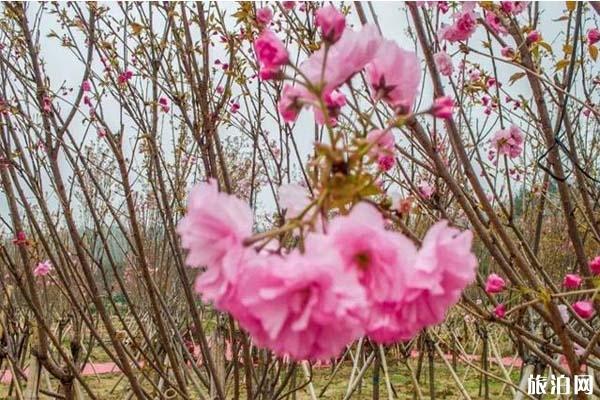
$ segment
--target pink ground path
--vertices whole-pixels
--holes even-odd
[[[96,374],[100,375],[103,374],[116,373],[121,372],[114,362],[103,362],[101,363],[87,363],[84,367],[82,373],[83,376],[88,376]],[[509,367],[512,365],[517,368],[520,368],[522,364],[522,359],[514,359],[511,357],[501,357],[501,362],[505,367]],[[11,382],[12,378],[11,372],[7,370],[1,376],[0,383],[7,384]],[[469,355],[465,357],[470,361],[478,361],[481,357],[477,355]],[[328,367],[329,363],[321,363],[315,367]],[[418,351],[412,351],[411,357],[416,358],[418,355]],[[452,355],[446,353],[445,358],[451,361]],[[495,358],[491,357],[489,362],[498,362]],[[24,372],[28,376],[28,369],[26,368]],[[460,355],[457,360],[460,360]]]

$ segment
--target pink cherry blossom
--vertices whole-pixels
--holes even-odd
[[[239,282],[237,286],[239,305],[231,310],[232,315],[239,321],[241,327],[248,331],[257,345],[261,347],[267,347],[279,356],[287,355],[296,360],[308,359],[312,360],[325,359],[338,356],[347,344],[361,336],[364,332],[363,323],[367,309],[365,293],[353,274],[344,273],[339,255],[332,249],[322,246],[304,254],[294,251],[285,258],[273,259],[268,263],[274,267],[259,266],[248,270],[239,277]]]
[[[506,46],[508,47],[502,47],[501,52],[502,56],[508,58],[514,58],[516,53],[515,54],[515,50],[511,47]]]
[[[457,228],[449,227],[447,221],[442,220],[431,227],[427,233],[419,250],[413,267],[407,271],[405,281],[406,289],[403,294],[402,301],[396,311],[395,317],[401,326],[397,339],[409,339],[423,327],[441,323],[445,317],[446,310],[456,303],[465,287],[474,280],[477,266],[477,260],[471,249],[473,234],[469,231],[460,232]]]
[[[158,102],[160,106],[162,111],[166,113],[170,110],[169,102],[167,98],[163,96],[159,98]]]
[[[334,43],[341,37],[346,25],[346,20],[344,15],[334,6],[327,6],[316,10],[315,25],[320,28],[323,39],[327,42]]]
[[[378,50],[374,58],[366,67],[366,71],[371,89],[372,95],[376,100],[383,100],[403,114],[410,113],[418,91],[420,80],[420,69],[419,62],[415,53],[400,48],[395,41],[385,40]]]
[[[498,34],[504,35],[508,34],[508,30],[507,29],[503,24],[499,16],[495,13],[490,11],[486,11],[485,14],[485,20],[488,25],[492,30],[493,31]]]
[[[578,301],[573,304],[572,305],[572,306],[574,310],[581,318],[585,319],[589,319],[594,313],[594,309],[593,304],[591,301],[585,300],[581,300],[583,301]]]
[[[260,78],[267,80],[276,77],[281,67],[288,62],[288,52],[284,45],[278,37],[271,30],[265,29],[258,38],[254,41],[254,48],[260,67]]]
[[[294,86],[287,83],[283,88],[280,99],[278,103],[278,110],[284,121],[288,123],[294,122],[297,118],[299,113],[302,108],[305,101],[311,97],[307,91],[303,86]]]
[[[268,25],[271,21],[273,17],[273,11],[268,7],[263,7],[256,10],[256,19],[259,24],[264,25]]]
[[[505,317],[506,313],[506,307],[503,303],[499,303],[494,309],[494,314],[497,318],[501,319]]]
[[[588,45],[593,45],[598,42],[600,41],[600,32],[597,28],[593,28],[588,31],[587,35],[587,39]]]
[[[530,1],[501,1],[501,7],[504,12],[508,14],[518,15],[519,14],[526,8],[529,2]]]
[[[296,2],[294,1],[283,1],[282,4],[283,8],[288,11],[292,10],[295,8]]]
[[[379,170],[385,172],[386,172],[392,169],[395,164],[395,159],[392,155],[388,155],[385,154],[381,155],[377,158],[377,165]]]
[[[541,35],[538,31],[534,30],[527,34],[526,40],[528,44],[536,43],[542,40],[542,36]]]
[[[238,249],[242,247],[242,241],[251,234],[253,222],[252,213],[249,206],[242,200],[230,195],[219,192],[216,181],[212,180],[206,183],[202,183],[194,187],[190,192],[188,199],[187,213],[179,223],[177,230],[181,238],[182,247],[188,250],[186,261],[188,265],[194,267],[205,266],[209,268],[218,266],[225,254],[233,249]]]
[[[506,155],[511,158],[515,158],[519,156],[523,149],[524,138],[520,130],[516,125],[513,125],[509,128],[497,131],[493,136],[491,140],[493,146],[498,152],[498,154]]]
[[[129,80],[133,77],[133,72],[129,70],[125,70],[124,72],[119,75],[117,79],[119,86],[125,86]]]
[[[452,118],[453,113],[453,109],[455,105],[455,103],[453,99],[447,96],[441,96],[443,97],[436,98],[430,112],[434,117],[444,119],[448,119]]]
[[[486,280],[485,291],[490,294],[494,294],[502,292],[505,288],[506,285],[504,279],[498,275],[494,273],[491,273]]]
[[[240,108],[240,104],[236,102],[233,102],[230,106],[230,112],[233,114],[237,113],[237,112]]]
[[[591,260],[590,260],[588,264],[590,269],[592,273],[596,275],[600,275],[600,256],[598,256]]]
[[[582,278],[577,274],[566,274],[563,280],[563,286],[564,286],[568,289],[575,289],[579,288],[582,282]]]
[[[427,200],[431,198],[435,192],[435,189],[429,182],[425,181],[421,181],[417,186],[417,190],[419,194],[422,198]]]
[[[15,238],[13,238],[12,243],[18,246],[25,246],[29,245],[29,241],[28,241],[26,233],[22,231],[17,232],[17,233]]]
[[[84,80],[81,87],[83,92],[87,92],[91,91],[91,84],[89,80]]]
[[[442,27],[438,33],[438,37],[442,40],[446,40],[450,42],[463,41],[469,39],[476,29],[477,25],[477,19],[478,15],[474,11],[476,3],[474,2],[464,2],[461,11],[454,14],[453,17],[453,25],[442,25]]]
[[[333,90],[333,91],[325,93],[323,97],[324,102],[327,109],[327,113],[328,121],[326,121],[326,118],[322,110],[318,105],[314,105],[313,108],[315,120],[319,125],[329,124],[331,126],[336,126],[338,117],[339,117],[342,108],[346,103],[346,99],[345,95],[341,92],[337,90]],[[313,98],[315,96],[310,96]]]
[[[363,25],[361,30],[357,31],[347,28],[337,42],[330,46],[327,55],[327,61],[325,67],[325,50],[321,49],[314,53],[300,65],[300,69],[303,74],[313,86],[320,86],[323,93],[328,93],[336,89],[356,73],[360,71],[372,60],[381,44],[382,39],[376,26],[371,24]]]
[[[34,276],[38,277],[47,275],[54,269],[50,261],[49,260],[45,260],[45,261],[38,263],[34,270],[33,271]]]
[[[440,51],[434,54],[434,59],[436,67],[441,75],[447,76],[451,76],[454,70],[451,57],[444,51]]]

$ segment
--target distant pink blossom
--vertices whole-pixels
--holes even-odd
[[[91,84],[89,80],[86,80],[82,82],[82,86],[81,87],[83,92],[87,92],[91,91]]]
[[[240,104],[236,102],[233,102],[230,106],[230,112],[233,114],[237,113],[237,110],[238,112],[240,108]]]
[[[44,113],[50,113],[52,110],[52,105],[51,98],[47,96],[44,96],[42,100],[42,109]]]
[[[106,130],[105,130],[101,128],[100,127],[97,131],[97,136],[100,138],[102,138],[106,137]]]
[[[333,249],[322,246],[318,249],[304,254],[294,251],[285,258],[271,260],[272,267],[263,267],[249,268],[239,277],[240,281],[238,287],[239,307],[234,307],[231,312],[243,328],[250,333],[255,343],[260,347],[267,347],[279,356],[288,356],[296,360],[315,360],[336,357],[344,350],[346,345],[364,334],[363,323],[367,309],[365,292],[353,275],[344,272],[338,255]]]
[[[453,25],[443,25],[438,32],[438,37],[442,40],[446,40],[450,42],[464,41],[470,38],[476,29],[478,15],[474,11],[476,4],[475,2],[464,2],[461,11],[454,14],[453,17]]]
[[[516,125],[512,125],[511,127],[497,131],[493,136],[491,140],[493,146],[497,151],[499,155],[501,154],[506,155],[511,158],[515,158],[522,154],[524,139],[520,129]]]
[[[289,11],[295,8],[296,2],[297,1],[283,1],[282,4],[283,8],[288,11]]]
[[[563,280],[563,286],[564,286],[568,289],[575,289],[579,288],[582,282],[582,278],[577,274],[566,274]]]
[[[593,259],[589,261],[588,265],[593,274],[598,275],[600,275],[600,256],[598,256]]]
[[[395,140],[393,134],[390,129],[384,130],[375,129],[371,131],[367,134],[366,139],[370,146],[369,152],[368,153],[371,157],[375,158],[383,154],[390,154],[394,151]]]
[[[593,45],[598,42],[600,41],[600,32],[597,28],[593,28],[588,31],[587,35],[587,39],[588,45]]]
[[[589,319],[594,313],[594,309],[593,304],[591,301],[585,300],[581,300],[583,301],[578,301],[573,304],[572,305],[572,306],[574,310],[581,318],[585,319]]]
[[[260,67],[260,77],[265,80],[272,79],[276,77],[283,65],[287,64],[289,59],[287,50],[281,41],[271,30],[265,29],[258,38],[254,41],[254,48]]]
[[[469,80],[472,81],[477,81],[479,80],[481,76],[481,72],[477,69],[473,69],[469,71]]]
[[[390,170],[394,167],[395,163],[395,158],[391,155],[380,155],[377,159],[377,165],[379,170],[385,172],[386,172]]]
[[[451,57],[444,51],[440,51],[434,54],[434,61],[438,70],[441,75],[447,76],[451,76],[454,70]]]
[[[158,102],[160,106],[162,111],[166,113],[170,110],[169,102],[167,98],[163,96],[159,98]]]
[[[177,230],[181,238],[182,247],[189,251],[185,262],[190,266],[195,267],[206,266],[210,268],[217,266],[229,250],[241,248],[243,240],[251,234],[253,222],[252,213],[247,203],[233,196],[219,192],[215,180],[197,185],[191,190],[188,198],[187,213],[178,224]]]
[[[259,24],[264,25],[268,25],[271,21],[273,17],[273,12],[270,7],[263,7],[256,10],[256,19]]]
[[[455,103],[453,99],[447,96],[443,96],[435,99],[435,100],[430,112],[434,117],[442,119],[448,119],[452,118]]]
[[[346,99],[345,95],[341,92],[337,90],[332,90],[334,91],[327,92],[323,97],[324,102],[327,109],[327,113],[328,121],[326,121],[325,115],[322,110],[317,104],[313,105],[315,120],[319,125],[327,124],[331,126],[336,126],[338,117],[339,117],[342,107],[346,105]],[[313,98],[315,96],[310,96]],[[313,101],[316,102],[316,99]]]
[[[400,48],[395,41],[385,40],[379,48],[374,58],[366,67],[366,71],[373,98],[377,100],[383,100],[402,114],[406,114],[410,112],[418,92],[420,81],[420,68],[416,53]]]
[[[517,15],[521,13],[527,6],[529,2],[530,1],[501,1],[501,8],[505,13],[510,14]]]
[[[341,13],[335,6],[327,6],[316,10],[315,25],[320,28],[323,39],[327,42],[334,43],[339,39],[344,31],[346,24],[346,19],[343,13]]]
[[[490,294],[494,294],[502,292],[506,286],[504,279],[498,275],[492,272],[487,278],[485,287],[485,291]]]
[[[419,194],[422,198],[427,200],[431,198],[435,192],[435,189],[429,182],[425,181],[421,181],[417,186],[417,190]]]
[[[119,85],[122,86],[126,85],[129,80],[133,77],[133,72],[129,70],[126,70],[120,74],[117,79]]]
[[[280,99],[278,103],[278,110],[284,121],[290,123],[295,121],[305,102],[310,96],[306,89],[302,86],[294,86],[286,83],[281,93]]]
[[[536,43],[542,40],[542,37],[539,31],[533,30],[527,34],[526,40],[528,44]]]
[[[15,238],[13,238],[12,243],[18,246],[28,246],[29,244],[26,233],[22,231],[18,231]]]
[[[34,268],[33,272],[34,276],[38,277],[47,275],[54,269],[50,261],[49,260],[45,260],[45,261],[38,263],[36,267]]]
[[[485,14],[485,20],[488,25],[492,30],[493,31],[498,34],[504,35],[508,34],[508,30],[507,29],[503,24],[499,16],[495,13],[490,11],[486,11]]]
[[[501,49],[501,53],[503,57],[510,58],[514,58],[516,53],[515,54],[515,50],[511,47],[506,46]]]
[[[503,303],[499,303],[494,309],[494,314],[497,318],[501,319],[505,317],[506,313],[506,307]]]

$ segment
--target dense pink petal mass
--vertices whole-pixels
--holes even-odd
[[[260,77],[263,79],[271,79],[275,77],[282,66],[288,62],[288,52],[284,45],[278,37],[271,31],[266,28],[254,42],[254,48],[260,67]]]
[[[502,292],[505,288],[506,285],[504,279],[498,275],[494,273],[493,273],[488,276],[485,286],[485,291],[490,294],[494,294]]]
[[[476,29],[477,25],[477,19],[478,15],[474,12],[476,2],[464,2],[461,11],[454,14],[453,17],[453,25],[442,25],[442,27],[438,33],[438,37],[442,40],[446,40],[450,42],[464,41],[470,38]]]
[[[186,263],[194,267],[205,266],[209,268],[219,265],[225,254],[233,249],[242,247],[243,240],[251,234],[253,219],[250,207],[242,200],[230,195],[219,192],[215,180],[205,183],[199,184],[191,190],[188,199],[187,213],[180,222],[177,229],[180,236],[182,245],[188,252]]]
[[[392,107],[399,110],[403,113],[407,113],[411,111],[414,102],[417,94],[420,81],[420,68],[418,59],[415,53],[404,49],[400,48],[395,41],[385,40],[378,50],[373,60],[366,66],[366,70],[373,97],[378,100],[384,100]]]
[[[238,287],[241,308],[232,311],[242,327],[248,331],[257,345],[268,348],[278,355],[283,356],[287,355],[298,360],[305,359],[314,360],[335,357],[350,343],[364,333],[362,322],[367,309],[364,291],[352,275],[343,272],[339,258],[335,252],[323,247],[317,252],[301,254],[295,251],[286,257],[274,260],[272,267],[259,267],[242,275]]]

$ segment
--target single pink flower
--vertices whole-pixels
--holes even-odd
[[[97,131],[97,136],[100,138],[102,138],[106,137],[106,130],[105,130],[101,128],[100,127]]]
[[[499,154],[504,154],[511,158],[515,158],[519,156],[523,149],[524,137],[520,130],[515,124],[510,127],[496,132],[493,136],[491,140],[493,147],[495,147]]]
[[[91,84],[89,80],[84,80],[81,87],[83,92],[87,92],[91,91]]]
[[[438,70],[441,75],[446,76],[451,76],[454,70],[451,57],[445,51],[441,51],[434,54],[434,61]]]
[[[504,304],[503,303],[499,303],[494,309],[494,314],[497,318],[501,319],[505,317],[506,313],[506,308]]]
[[[133,72],[129,70],[126,70],[118,76],[117,80],[119,85],[121,86],[125,86],[129,80],[133,77]]]
[[[404,280],[406,288],[403,292],[402,300],[395,312],[395,320],[400,322],[400,328],[397,339],[409,339],[424,327],[440,323],[444,320],[447,309],[456,303],[465,287],[474,280],[477,266],[477,259],[471,250],[473,234],[469,231],[462,231],[449,227],[447,221],[440,221],[429,229],[418,252],[413,267],[407,270]]]
[[[395,158],[391,155],[387,155],[383,154],[385,155],[380,155],[377,159],[377,165],[379,170],[385,172],[386,172],[392,169],[395,164]]]
[[[501,8],[505,13],[510,14],[517,15],[521,13],[527,6],[529,2],[530,1],[501,1]]]
[[[575,289],[579,288],[582,282],[582,278],[577,274],[566,274],[563,280],[563,286],[564,286],[568,289]]]
[[[230,112],[233,114],[237,113],[237,110],[238,112],[240,108],[240,104],[236,102],[233,102],[230,106]]]
[[[296,1],[283,1],[282,4],[283,8],[288,11],[295,9]]]
[[[527,43],[529,44],[536,43],[542,40],[542,37],[539,31],[534,30],[530,32],[529,32],[526,38]]]
[[[321,29],[321,33],[324,40],[329,43],[335,43],[341,36],[344,31],[346,24],[346,19],[344,14],[339,11],[335,6],[327,6],[316,10],[315,25]]]
[[[498,275],[494,273],[493,273],[488,276],[488,277],[486,281],[485,290],[487,293],[492,294],[500,293],[501,292],[505,289],[506,285],[504,279]]]
[[[260,77],[265,80],[272,79],[277,76],[282,66],[288,63],[288,52],[284,45],[276,35],[271,30],[265,29],[258,38],[254,41],[254,48],[260,67]]]
[[[429,182],[425,181],[421,181],[417,186],[417,190],[419,195],[424,199],[427,200],[431,198],[435,192],[435,188]]]
[[[325,93],[323,97],[324,102],[327,109],[327,113],[328,121],[325,121],[325,116],[322,110],[318,105],[314,105],[313,108],[315,120],[319,125],[327,124],[331,126],[336,126],[338,117],[339,117],[342,108],[346,103],[346,99],[345,95],[341,92],[337,90],[333,90],[333,91]],[[314,98],[314,95],[309,97]]]
[[[332,220],[326,236],[320,237],[313,237],[307,246],[316,244],[335,249],[339,254],[345,270],[344,274],[356,276],[360,284],[365,290],[370,310],[367,325],[367,332],[375,340],[379,342],[389,342],[393,341],[399,328],[392,323],[389,325],[384,322],[393,319],[393,315],[403,292],[405,281],[404,277],[414,261],[416,249],[410,240],[398,233],[386,230],[383,217],[375,207],[366,203],[359,203],[353,207],[351,212],[346,216],[337,217]]]
[[[590,260],[588,264],[590,269],[592,273],[596,275],[600,275],[600,256],[598,256],[591,260]]]
[[[259,24],[264,25],[268,25],[271,21],[273,17],[273,12],[270,7],[263,7],[256,10],[256,19]]]
[[[195,267],[206,266],[210,268],[218,265],[227,252],[244,247],[242,241],[251,235],[253,220],[251,211],[247,203],[233,196],[219,192],[215,180],[206,183],[202,183],[193,188],[190,193],[188,199],[187,213],[178,224],[177,230],[181,238],[182,247],[189,251],[185,262],[190,266]]]
[[[294,122],[297,118],[306,100],[311,97],[307,90],[302,86],[293,86],[289,84],[285,84],[281,93],[280,99],[278,103],[278,110],[284,121],[288,123]]]
[[[403,114],[408,114],[411,110],[417,94],[420,81],[420,69],[419,62],[414,52],[408,51],[401,48],[397,45],[395,41],[385,40],[378,50],[374,58],[366,67],[366,71],[371,89],[372,96],[377,100],[383,100]]]
[[[593,28],[588,31],[587,36],[588,45],[593,45],[596,43],[600,41],[600,30],[596,29],[598,28]]]
[[[453,99],[447,96],[441,96],[443,97],[436,98],[432,107],[430,111],[434,117],[444,119],[448,119],[452,118],[453,113],[453,109],[455,105],[455,103]]]
[[[25,233],[26,232],[20,231],[18,232],[17,232],[16,236],[12,241],[12,243],[17,245],[18,246],[28,246],[29,244],[29,242]]]
[[[573,304],[572,305],[572,306],[574,310],[581,318],[585,319],[589,319],[594,313],[594,308],[592,302],[587,300],[581,300],[583,301],[578,301]]]
[[[498,34],[504,35],[508,34],[508,32],[507,28],[503,25],[501,20],[499,16],[495,13],[490,11],[486,11],[485,14],[485,20],[488,25],[492,30],[493,31]]]
[[[347,28],[337,42],[330,46],[325,61],[325,52],[323,48],[314,53],[300,65],[301,72],[313,86],[318,86],[322,88],[322,93],[328,93],[336,89],[358,72],[362,70],[373,58],[382,42],[382,39],[376,26],[371,24],[363,25],[361,30],[357,31]],[[326,66],[323,65],[326,60]]]
[[[38,277],[40,276],[44,276],[48,274],[54,269],[50,261],[49,260],[45,260],[45,261],[38,263],[34,270],[33,271],[34,276]]]
[[[294,251],[284,258],[272,258],[266,265],[247,269],[239,278],[237,293],[239,305],[229,310],[239,322],[241,327],[248,331],[256,344],[260,347],[267,347],[279,356],[288,356],[296,360],[322,360],[337,356],[351,342],[364,334],[363,322],[368,309],[364,290],[359,284],[354,274],[344,273],[340,258],[333,249],[313,244],[310,250],[304,254]]]
[[[162,111],[166,113],[167,112],[170,110],[169,102],[167,98],[163,96],[159,98],[158,102],[160,106]]]
[[[216,91],[219,95],[220,94],[224,93],[224,87],[219,85],[220,86],[217,86]]]
[[[476,3],[474,2],[464,2],[461,11],[453,15],[453,25],[443,25],[438,32],[438,37],[442,40],[446,40],[450,42],[463,41],[469,39],[476,29],[477,25],[477,19],[478,15],[474,11]]]
[[[510,58],[514,58],[516,54],[514,49],[511,47],[506,46],[501,49],[501,53],[503,57]]]

